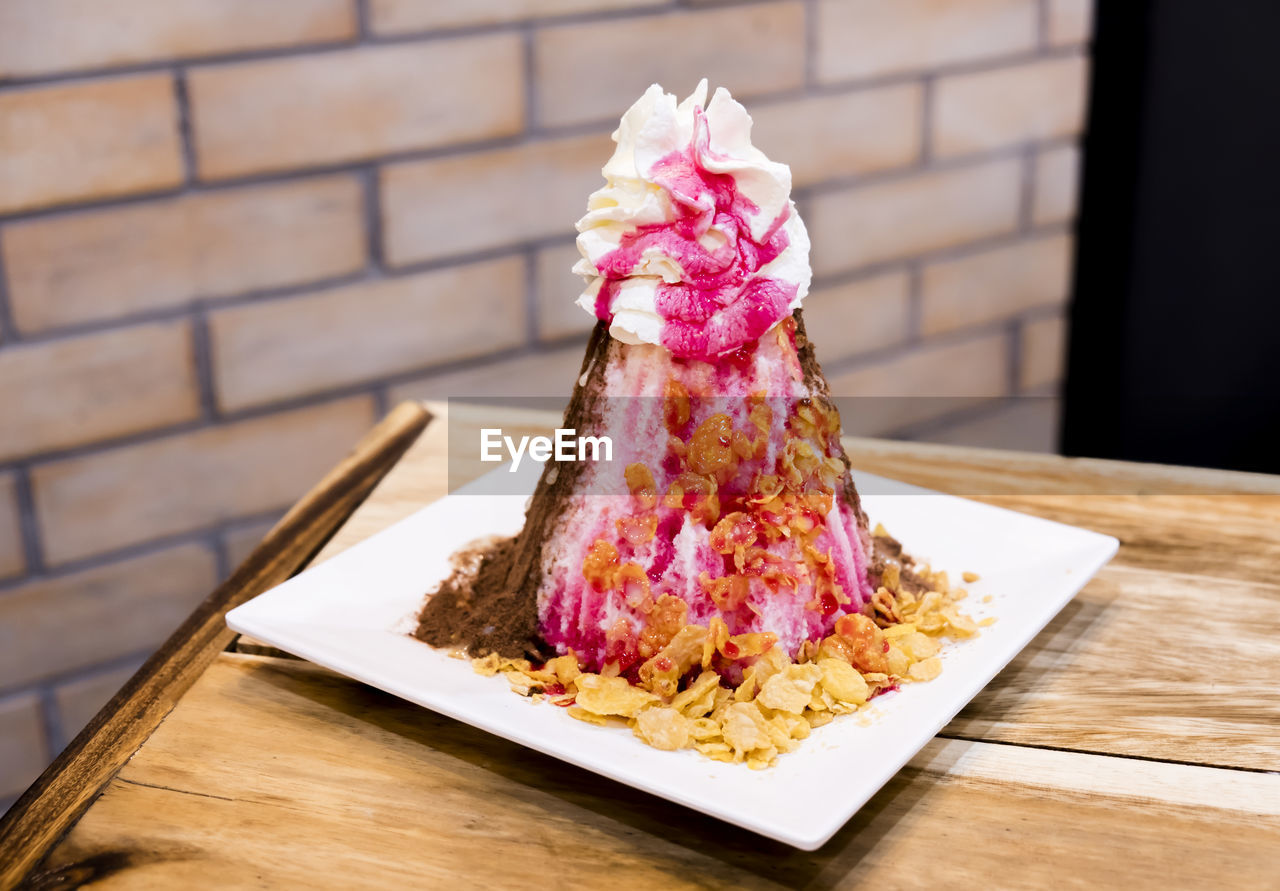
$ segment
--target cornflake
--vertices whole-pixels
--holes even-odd
[[[500,658],[497,653],[491,653],[483,657],[472,660],[472,667],[475,672],[483,676],[493,676],[498,673]]]
[[[658,696],[632,685],[624,677],[604,677],[599,675],[583,674],[577,678],[576,683],[578,691],[576,699],[577,706],[593,714],[602,716],[613,715],[631,718],[647,705],[657,702]]]
[[[909,668],[909,678],[914,681],[926,681],[933,680],[941,674],[942,666],[940,658],[935,656],[913,665]]]
[[[570,706],[566,710],[570,716],[579,720],[601,726],[605,726],[609,723],[605,717],[586,710],[578,706]]]
[[[646,709],[639,713],[635,722],[635,733],[652,747],[664,750],[676,750],[684,748],[689,744],[692,733],[692,722],[673,708],[660,706]]]
[[[822,677],[822,670],[814,664],[798,665],[792,664],[768,679],[761,688],[756,698],[757,703],[769,708],[800,715],[811,700],[814,687]]]
[[[865,613],[842,616],[831,635],[819,641],[805,641],[793,661],[769,632],[733,635],[718,616],[706,627],[684,623],[684,610],[670,610],[673,621],[651,648],[632,681],[619,674],[617,664],[586,674],[572,651],[536,666],[525,659],[503,658],[494,652],[471,660],[474,671],[485,676],[503,675],[512,690],[537,701],[546,700],[564,708],[575,719],[601,726],[629,726],[635,736],[657,749],[672,751],[691,748],[711,760],[742,763],[753,769],[766,768],[836,716],[864,712],[875,696],[905,683],[926,682],[938,677],[943,667],[939,656],[943,639],[965,640],[996,621],[993,617],[976,622],[958,608],[967,591],[951,586],[945,572],[894,564],[885,567],[877,593]],[[742,679],[727,687],[721,672]],[[979,580],[975,573],[963,573],[965,583]],[[731,532],[732,515],[726,518],[726,536]],[[772,497],[766,485],[760,497]],[[874,535],[888,535],[877,525]],[[736,662],[736,673],[725,671]]]
[[[671,701],[671,707],[678,712],[690,718],[700,718],[711,712],[715,706],[715,699],[720,679],[715,671],[705,671],[686,690],[676,695]]]
[[[726,741],[736,752],[743,755],[755,749],[771,747],[772,743],[768,730],[768,724],[756,703],[735,703],[727,709],[722,728],[722,732]]]
[[[837,659],[823,659],[818,661],[818,667],[821,672],[821,683],[823,690],[836,700],[861,705],[866,703],[870,694],[870,689],[861,674],[848,663]],[[823,708],[830,708],[829,701]]]

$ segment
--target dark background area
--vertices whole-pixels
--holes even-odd
[[[1130,0],[1098,4],[1090,117],[1086,132],[1078,253],[1064,401],[1062,450],[1069,454],[1280,473],[1280,263],[1276,262],[1280,229],[1280,71],[1276,50],[1280,5],[1272,0],[1236,0],[1218,5],[1195,0]]]

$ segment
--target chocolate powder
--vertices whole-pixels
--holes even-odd
[[[506,583],[516,546],[515,536],[474,546],[455,557],[455,569],[423,607],[414,636],[432,646],[465,649],[471,656],[482,656],[494,651],[502,656],[543,661],[553,655],[538,636],[536,608],[529,597],[509,588]]]
[[[929,589],[927,581],[917,573],[915,559],[905,552],[901,543],[890,535],[882,534],[872,536],[872,556],[869,575],[873,587],[879,587],[885,570],[891,565],[897,564],[900,571],[900,585],[911,594],[920,594]]]

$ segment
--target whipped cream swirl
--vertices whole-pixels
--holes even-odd
[[[603,170],[607,185],[590,195],[587,214],[578,222],[578,246],[583,258],[573,268],[589,282],[577,304],[610,324],[610,334],[622,342],[661,344],[677,356],[710,360],[750,344],[797,308],[807,293],[811,277],[808,235],[791,199],[791,169],[770,160],[750,142],[751,118],[723,87],[718,89],[705,109],[707,80],[681,103],[655,83],[626,113],[612,137],[618,146]]]

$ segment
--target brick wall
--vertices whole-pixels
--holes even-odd
[[[1052,392],[1059,378],[1089,26],[1089,0],[770,0],[761,3],[654,0],[476,0],[464,4],[373,0],[10,0],[0,5],[0,759],[0,805],[19,791],[149,651],[388,405],[403,398],[471,394],[565,394],[591,320],[574,307],[572,226],[599,177],[616,117],[654,79],[683,95],[705,74],[749,104],[763,149],[793,166],[799,204],[812,232],[815,287],[806,310],[821,357],[838,392],[959,396],[964,415],[888,414],[871,433],[935,434],[1001,417],[1019,393]]]

